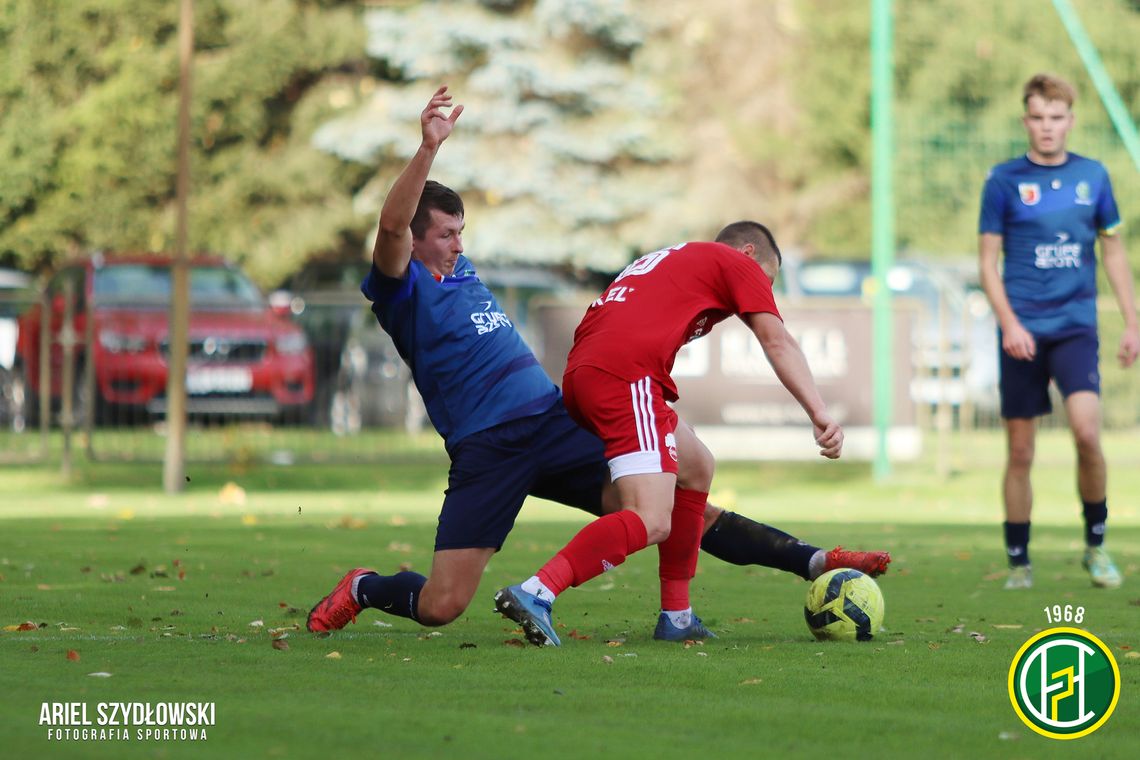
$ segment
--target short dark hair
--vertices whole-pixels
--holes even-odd
[[[426,233],[431,221],[430,211],[434,209],[455,217],[463,217],[465,212],[462,199],[455,191],[435,181],[428,180],[425,185],[412,220],[410,226],[414,238],[421,240]]]
[[[773,256],[778,264],[782,264],[782,255],[770,230],[764,225],[754,221],[745,220],[732,223],[723,228],[716,236],[715,241],[735,247],[750,243],[754,246],[757,252],[756,257],[758,261],[762,261]]]
[[[1023,87],[1023,105],[1027,106],[1030,98],[1035,95],[1040,97],[1047,101],[1061,101],[1071,108],[1075,102],[1076,96],[1075,90],[1071,84],[1059,76],[1045,73],[1035,74]]]

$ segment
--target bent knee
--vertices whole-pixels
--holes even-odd
[[[452,622],[464,613],[469,603],[469,599],[463,599],[453,595],[440,598],[422,597],[416,611],[418,622],[425,626],[434,627],[446,625]]]

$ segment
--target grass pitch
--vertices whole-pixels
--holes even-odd
[[[821,757],[852,752],[879,757],[1132,757],[1140,730],[1140,597],[1140,524],[1124,493],[1140,493],[1138,475],[1115,465],[1110,546],[1127,579],[1119,591],[1094,591],[1079,566],[1080,533],[1063,439],[1043,441],[1033,545],[1036,587],[1027,593],[1004,592],[995,471],[971,466],[948,480],[935,480],[923,466],[900,471],[890,485],[873,486],[860,466],[726,466],[718,477],[717,499],[824,547],[888,548],[895,561],[880,583],[887,601],[885,630],[870,644],[824,644],[811,639],[802,617],[806,582],[770,569],[732,567],[704,555],[694,587],[695,608],[721,638],[691,648],[651,641],[657,601],[655,555],[650,551],[558,600],[554,614],[565,645],[559,650],[523,646],[520,632],[490,611],[493,589],[529,575],[584,522],[574,511],[544,503],[530,504],[504,550],[491,562],[473,606],[458,622],[434,631],[368,610],[347,630],[323,639],[301,631],[308,608],[353,565],[428,570],[442,472],[436,464],[387,474],[345,469],[194,472],[190,493],[171,498],[132,481],[156,475],[101,466],[64,485],[49,471],[0,472],[0,628],[33,622],[35,629],[0,632],[0,738],[7,756],[88,757],[332,757],[345,753],[401,758],[456,757]],[[1010,660],[1033,632],[1049,627],[1043,608],[1054,603],[1085,607],[1084,626],[1111,647],[1121,670],[1122,697],[1109,723],[1088,737],[1063,743],[1038,736],[1018,721],[1005,688]],[[216,703],[216,721],[203,740],[56,741],[38,724],[41,702],[84,702],[92,719],[98,702],[200,701]]]

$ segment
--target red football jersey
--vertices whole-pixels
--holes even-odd
[[[660,382],[670,401],[677,399],[677,391],[670,375],[676,355],[684,344],[709,332],[713,326],[733,314],[770,313],[779,316],[769,279],[755,260],[728,245],[706,242],[689,242],[645,255],[628,266],[589,308],[575,333],[573,346],[568,356],[567,373],[578,366],[592,366],[631,382],[648,376]]]

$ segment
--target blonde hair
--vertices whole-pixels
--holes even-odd
[[[1061,101],[1071,108],[1076,98],[1075,90],[1071,84],[1060,77],[1045,73],[1039,73],[1031,78],[1025,85],[1023,91],[1023,105],[1028,106],[1029,99],[1034,95],[1039,96],[1047,101]]]

